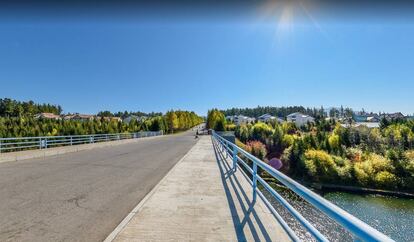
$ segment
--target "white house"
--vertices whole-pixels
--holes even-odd
[[[132,120],[136,120],[137,122],[141,122],[146,120],[149,117],[145,116],[139,116],[131,115],[122,120],[122,122],[129,124]]]
[[[277,118],[269,114],[264,114],[258,117],[258,119],[259,121],[264,122],[268,122],[276,119]]]
[[[234,118],[234,116],[226,116],[226,120],[229,121],[233,122]]]
[[[123,122],[127,124],[129,124],[132,120],[136,120],[137,121],[139,117],[134,115],[131,115],[123,119]]]
[[[234,116],[233,117],[233,122],[237,125],[245,124],[247,123],[251,123],[255,121],[255,119],[253,118],[241,115],[236,115]]]
[[[267,114],[263,114],[265,115],[260,115],[262,116],[258,117],[258,121],[264,122],[275,121],[280,122],[278,123],[284,122],[284,120],[280,118],[272,116],[273,115]]]
[[[287,117],[287,121],[292,122],[294,122],[298,127],[303,126],[309,122],[314,122],[314,118],[308,115],[303,114],[299,112],[294,113],[290,114]]]

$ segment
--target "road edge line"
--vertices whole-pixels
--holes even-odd
[[[139,212],[148,199],[159,189],[161,183],[165,181],[166,179],[176,168],[188,155],[194,148],[198,143],[200,140],[199,138],[197,141],[184,155],[167,173],[152,189],[150,192],[145,195],[145,196],[131,211],[120,223],[106,238],[103,242],[111,242],[115,240],[118,235],[122,230],[130,221],[133,217],[135,215]]]

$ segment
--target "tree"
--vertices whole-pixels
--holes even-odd
[[[179,121],[177,116],[174,111],[170,110],[172,111],[167,112],[166,116],[167,120],[167,122],[170,132],[173,133],[175,129],[176,130],[177,130],[179,126]]]
[[[213,129],[217,131],[225,131],[226,121],[224,114],[217,109],[213,109],[208,111],[206,128],[207,127],[209,129]]]

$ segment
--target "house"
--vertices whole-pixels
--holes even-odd
[[[233,122],[237,125],[245,124],[247,123],[251,123],[255,121],[255,119],[253,118],[241,115],[236,115],[234,116],[233,117]]]
[[[234,120],[234,116],[227,116],[225,117],[227,121],[229,121],[233,122]]]
[[[82,114],[75,114],[71,119],[71,120],[84,121],[90,121],[96,118],[95,117],[94,115]]]
[[[41,119],[50,119],[59,120],[62,118],[60,117],[62,116],[51,113],[38,113],[40,114],[36,114],[34,117],[38,119],[40,118]]]
[[[106,121],[112,121],[114,120],[118,122],[122,122],[123,120],[119,117],[98,117],[98,119],[102,119]]]
[[[366,121],[368,122],[372,122],[370,123],[375,122],[380,122],[380,117],[378,116],[371,116],[367,117]]]
[[[384,114],[383,117],[384,118],[390,121],[390,120],[403,119],[406,117],[400,112],[397,112],[395,113]]]
[[[277,118],[269,114],[264,114],[258,117],[258,121],[264,122],[268,122],[276,119]]]
[[[353,120],[356,122],[367,122],[367,120],[368,116],[364,114],[354,114],[353,116]]]
[[[378,122],[360,122],[356,123],[342,123],[341,126],[347,128],[353,127],[354,128],[361,127],[374,128],[378,128],[380,127],[380,123]]]
[[[265,115],[262,115],[258,117],[258,121],[265,122],[276,121],[280,123],[285,121],[284,120],[280,118],[272,116],[273,115],[267,114],[263,114]]]
[[[146,116],[139,116],[137,119],[137,121],[142,122],[148,119],[148,117]]]
[[[303,126],[310,122],[314,122],[314,118],[308,115],[303,114],[299,112],[297,112],[295,113],[289,114],[287,117],[287,121],[295,123],[297,127]]]
[[[123,119],[123,122],[127,124],[128,124],[133,120],[137,120],[138,118],[138,116],[132,115],[130,116],[129,116]]]
[[[121,121],[128,124],[133,120],[136,120],[138,122],[142,122],[146,120],[147,119],[149,118],[146,116],[141,116],[131,115],[127,117],[122,120]]]
[[[70,120],[76,115],[67,115],[63,116],[63,119],[66,120]]]
[[[118,117],[111,117],[110,120],[113,121],[122,122],[123,121],[122,118]]]

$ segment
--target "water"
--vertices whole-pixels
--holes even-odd
[[[361,195],[338,192],[324,194],[324,197],[337,205],[360,219],[393,239],[397,241],[414,241],[414,199],[408,199],[377,195]]]
[[[414,241],[414,199],[409,199],[375,195],[364,195],[352,194],[341,192],[331,192],[322,195],[327,199],[393,239],[396,241]],[[331,241],[353,241],[356,239],[338,224],[292,192],[291,191],[275,187],[278,192],[297,210],[323,234]],[[263,193],[289,225],[303,241],[315,241],[311,235],[290,215],[288,211],[281,206],[270,194]]]

